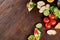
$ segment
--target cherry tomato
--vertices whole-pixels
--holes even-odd
[[[45,25],[46,29],[50,29],[51,28],[51,24],[47,23]]]
[[[56,23],[56,20],[51,20],[50,23],[53,27]]]
[[[56,16],[54,14],[50,14],[49,17],[51,19],[56,19]]]
[[[48,23],[49,22],[49,18],[45,17],[47,18],[44,18],[44,23]]]
[[[38,34],[38,30],[39,29],[35,28],[34,33],[34,35]]]

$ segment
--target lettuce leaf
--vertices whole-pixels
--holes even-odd
[[[50,8],[50,12],[53,13],[54,12],[54,8],[56,7],[52,6]]]
[[[55,14],[57,18],[60,18],[60,10],[58,8],[54,8],[54,14]]]
[[[34,8],[36,4],[35,4],[32,2],[30,2],[30,8]]]

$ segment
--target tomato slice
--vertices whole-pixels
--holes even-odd
[[[51,19],[56,19],[56,16],[54,14],[50,14],[49,17]]]
[[[51,28],[51,24],[50,23],[46,23],[45,25],[46,29],[50,29]]]
[[[34,35],[38,34],[38,30],[39,29],[35,28],[34,33]]]
[[[56,20],[51,20],[50,23],[53,27],[56,23]]]
[[[44,19],[44,23],[49,23],[50,19],[49,21],[49,18],[45,17]]]

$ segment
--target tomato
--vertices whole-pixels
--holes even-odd
[[[56,19],[56,16],[54,14],[50,14],[49,17],[51,19]]]
[[[56,20],[51,20],[50,23],[53,27],[56,23]]]
[[[48,23],[49,22],[49,18],[45,17],[43,21],[45,22],[43,23]]]
[[[47,23],[45,25],[46,29],[50,29],[51,28],[51,24]]]
[[[39,29],[35,28],[34,33],[34,35],[38,34],[38,30]]]

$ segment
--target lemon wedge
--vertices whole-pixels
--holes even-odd
[[[46,0],[50,3],[54,2],[54,0]]]

